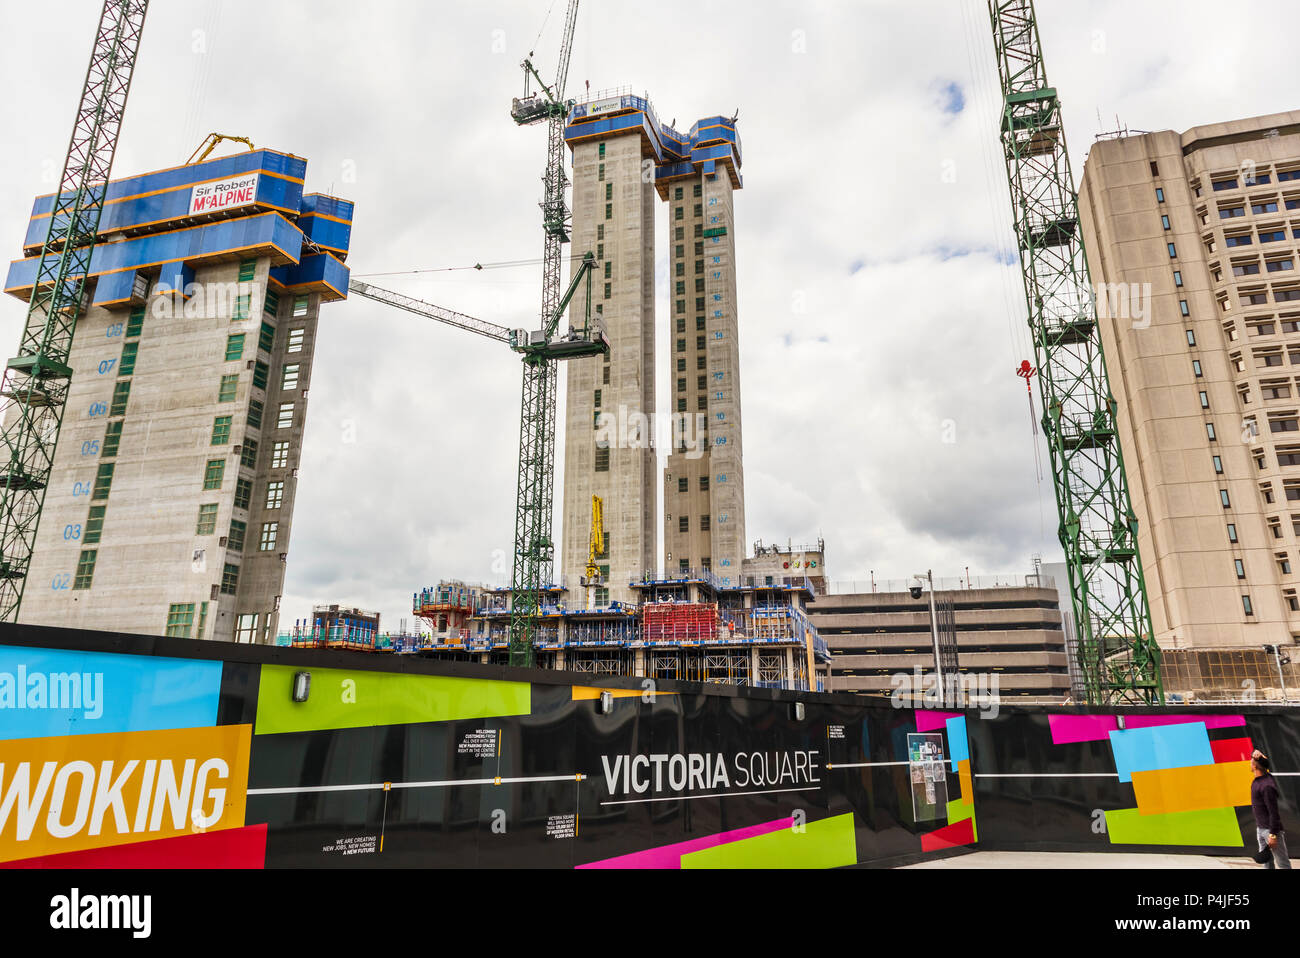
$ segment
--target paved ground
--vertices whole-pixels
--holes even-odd
[[[970,854],[905,866],[912,869],[1197,869],[1262,868],[1247,857],[1233,858],[1167,854],[1009,852],[979,851]]]

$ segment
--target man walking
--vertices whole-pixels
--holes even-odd
[[[1251,788],[1251,803],[1256,823],[1259,853],[1255,860],[1269,868],[1291,869],[1283,826],[1278,808],[1278,792],[1275,780],[1271,774],[1269,759],[1261,752],[1255,749],[1250,763],[1254,777]]]

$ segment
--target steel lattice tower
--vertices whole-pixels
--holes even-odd
[[[0,488],[0,620],[17,620],[72,376],[69,357],[77,319],[84,307],[86,282],[149,0],[105,0],[72,134],[41,255],[18,355],[8,361],[0,393],[8,400],[3,418]]]
[[[1160,652],[1154,638],[1137,540],[1137,519],[1132,509],[1116,425],[1117,406],[1109,386],[1085,253],[1079,234],[1079,216],[1057,91],[1048,85],[1032,0],[989,0],[1004,105],[1001,130],[1043,407],[1043,426],[1048,443],[1078,637],[1079,659],[1090,704],[1161,703]]]

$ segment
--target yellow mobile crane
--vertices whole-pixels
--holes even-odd
[[[604,584],[600,568],[596,565],[596,559],[604,554],[603,503],[602,498],[592,495],[592,514],[589,545],[589,556],[582,584],[589,589]]]
[[[255,151],[256,147],[250,139],[243,137],[214,133],[209,134],[185,163],[188,165],[205,160],[221,142],[226,141],[241,143],[247,146],[250,152]]]

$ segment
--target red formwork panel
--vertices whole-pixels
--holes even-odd
[[[715,640],[718,634],[719,620],[718,606],[714,603],[648,603],[643,608],[643,638],[648,643],[681,644]]]

